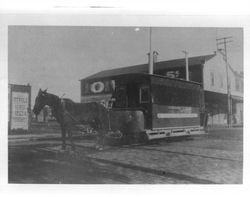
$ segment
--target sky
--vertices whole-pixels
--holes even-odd
[[[14,84],[21,84],[25,85],[29,83],[32,87],[32,105],[39,89],[43,89],[48,88],[48,92],[53,93],[59,96],[65,95],[64,97],[70,98],[77,102],[80,102],[80,79],[88,76],[103,70],[140,64],[144,64],[148,62],[149,42],[149,27],[99,27],[77,26],[9,26],[8,31],[8,67],[9,83]],[[243,28],[202,28],[152,27],[152,49],[158,52],[158,61],[162,61],[179,58],[184,58],[183,50],[189,51],[189,56],[207,55],[213,53],[216,49],[216,38],[231,36],[232,42],[228,43],[227,49],[229,62],[236,71],[243,71]]]

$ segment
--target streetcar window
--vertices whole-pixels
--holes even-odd
[[[144,86],[146,87],[141,87],[140,90],[140,103],[148,103],[150,99],[149,96],[150,98],[149,93],[149,87]]]
[[[199,107],[200,103],[200,93],[196,91],[198,90],[193,89],[189,89],[177,87],[169,87],[158,85],[154,85],[152,89],[153,89],[154,103],[164,105],[183,106],[188,106]]]

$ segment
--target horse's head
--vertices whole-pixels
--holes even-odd
[[[33,112],[36,114],[34,115],[38,115],[45,105],[47,105],[47,101],[48,97],[47,89],[43,91],[40,89],[37,96],[35,100],[35,104],[33,110]]]

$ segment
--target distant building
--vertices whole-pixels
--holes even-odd
[[[52,115],[52,109],[47,105],[45,106],[44,107],[36,117],[36,121],[39,122],[49,123],[47,122],[50,121],[51,121],[55,119]]]
[[[227,125],[227,103],[228,99],[227,92],[227,88],[226,63],[223,55],[219,52],[213,54],[193,57],[189,57],[189,77],[190,81],[200,82],[205,92],[205,97],[206,109],[209,114],[208,123],[210,126],[219,125]],[[230,94],[231,122],[235,125],[243,125],[243,73],[236,72],[228,63]],[[154,74],[177,78],[185,80],[185,60],[184,58],[179,59],[157,62],[154,66]],[[84,80],[89,80],[93,79],[94,84],[94,79],[99,78],[124,74],[135,73],[148,73],[148,64],[144,64],[142,65],[138,65],[114,69],[102,71],[81,80],[81,94],[88,89],[84,83]],[[81,101],[83,102],[85,98],[81,96]],[[106,91],[107,87],[103,87],[103,91]],[[108,90],[107,97],[110,96]]]

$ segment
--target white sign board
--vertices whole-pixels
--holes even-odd
[[[16,92],[12,92],[12,99],[11,97],[12,104],[11,123],[11,129],[21,129],[28,130],[28,126],[29,122],[28,123],[29,117],[28,113],[29,101],[29,94],[27,93]]]

